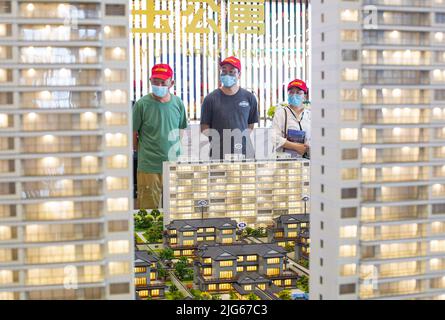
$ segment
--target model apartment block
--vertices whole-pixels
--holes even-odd
[[[130,123],[128,43],[129,25],[129,2],[121,0],[48,1],[2,0],[0,4],[0,299],[133,299],[133,231],[131,180],[131,130]]]
[[[296,215],[284,215],[274,219],[274,225],[267,228],[268,238],[268,242],[275,243],[282,247],[291,246],[295,246],[296,254],[296,258],[297,262],[301,258],[308,260],[310,251],[309,227],[310,223],[309,214],[300,214]]]
[[[212,218],[208,219],[174,220],[165,227],[164,237],[165,245],[174,250],[174,256],[193,256],[199,245],[204,244],[218,244],[227,245],[235,243],[237,240],[237,236],[236,232],[237,228],[237,223],[235,220],[228,218]]]
[[[136,294],[136,299],[156,298],[160,298],[164,297],[166,288],[165,283],[162,279],[159,278],[158,268],[157,270],[159,258],[151,254],[146,251],[139,251],[135,249],[134,271],[135,277],[134,282]]]
[[[312,168],[310,290],[311,299],[445,299],[445,0],[348,0],[311,1],[314,21],[312,43],[313,55],[312,82],[318,86],[312,93],[312,141],[311,164]]]
[[[283,248],[275,244],[238,244],[226,246],[216,245],[210,246],[204,245],[199,247],[195,264],[195,282],[201,291],[220,292],[235,290],[242,295],[246,291],[260,290],[263,291],[271,290],[275,292],[282,290],[283,288],[295,286],[298,275],[292,271],[288,270],[286,265],[287,261],[286,252]],[[253,282],[248,284],[242,282],[247,280]]]
[[[304,197],[309,195],[309,160],[274,160],[252,161],[253,160],[222,162],[192,162],[164,163],[164,220],[166,225],[174,220],[205,218],[230,218],[246,224],[251,227],[266,227],[273,223],[272,219],[284,214],[303,214],[305,209],[309,212],[308,202],[305,207]]]

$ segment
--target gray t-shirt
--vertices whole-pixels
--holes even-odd
[[[211,157],[214,159],[224,159],[224,154],[230,153],[235,154],[243,153],[248,158],[254,158],[254,152],[252,144],[248,135],[248,126],[258,122],[258,106],[256,98],[252,93],[242,88],[233,96],[224,94],[221,89],[217,89],[208,95],[204,100],[201,113],[201,124],[209,125],[210,129],[215,129],[218,133],[220,138],[218,142],[210,136],[211,150]],[[231,132],[223,129],[228,129],[232,130],[237,129],[243,134],[241,139],[229,137]],[[219,157],[216,151],[219,145]],[[232,131],[234,137],[237,131]]]

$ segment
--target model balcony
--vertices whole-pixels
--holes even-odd
[[[45,24],[47,25],[31,24],[28,25],[24,24],[19,26],[19,40],[26,41],[97,41],[101,40],[101,27],[97,25],[83,25],[79,24],[75,30],[71,25],[55,24]]]
[[[361,219],[362,223],[372,223],[385,222],[396,221],[413,220],[417,220],[426,219],[428,216],[428,207],[424,205],[419,206],[404,206],[373,208],[365,208],[367,207],[362,208]]]
[[[92,47],[66,47],[68,48],[46,46],[44,47],[33,46],[31,47],[20,47],[20,62],[24,64],[90,64],[99,63],[100,49]]]
[[[403,7],[406,6],[425,7],[434,5],[438,5],[439,3],[438,1],[434,0],[364,0],[363,3],[365,5],[371,5],[392,6],[399,6]]]
[[[66,250],[71,252],[60,252],[55,251],[51,254],[46,253],[41,255],[35,255],[35,253],[29,251],[33,249],[27,249],[27,252],[25,256],[25,264],[30,265],[44,264],[67,263],[77,263],[91,261],[98,261],[104,259],[104,254],[100,252],[93,256],[87,253],[76,254],[67,249]],[[69,247],[75,248],[75,246],[65,246],[65,248]],[[46,251],[50,253],[50,250]]]
[[[103,224],[97,223],[92,224],[81,224],[73,225],[75,224],[57,225],[27,225],[25,229],[25,242],[47,242],[70,241],[96,240],[103,238],[104,235]]]
[[[426,256],[428,252],[427,247],[427,243],[421,242],[409,242],[405,243],[397,243],[383,244],[375,246],[368,246],[362,245],[360,248],[361,259],[368,260],[400,259],[405,258],[413,258],[422,257]]]
[[[71,131],[94,130],[99,129],[99,125],[102,117],[96,113],[88,112],[80,114],[38,114],[32,112],[21,116],[21,131]]]
[[[393,229],[397,231],[394,232],[390,231],[391,232],[386,232],[379,234],[377,233],[376,228],[370,228],[366,227],[361,236],[360,240],[365,242],[372,241],[377,241],[400,240],[405,239],[420,238],[426,236],[425,230],[415,230],[407,232],[397,232],[398,228],[387,228],[391,230]]]
[[[429,71],[403,70],[362,70],[362,83],[365,85],[426,85],[430,84],[430,75]]]
[[[362,110],[362,120],[365,125],[383,125],[406,124],[426,124],[430,122],[429,110],[416,109],[408,108],[397,108],[393,109],[387,108],[383,108],[379,110]]]
[[[378,12],[378,24],[384,26],[411,26],[424,27],[431,25],[430,13],[408,12],[402,12],[386,11],[384,12]]]
[[[61,68],[63,69],[35,69],[21,70],[20,72],[19,85],[24,86],[43,86],[47,87],[56,86],[96,86],[101,84],[101,70],[91,70],[69,69]]]
[[[100,4],[94,3],[74,3],[70,4],[46,3],[19,3],[19,16],[26,18],[41,18],[64,19],[68,17],[72,19],[97,19],[101,17],[101,11]]]
[[[389,264],[382,264],[377,266],[367,265],[363,265],[359,276],[361,280],[369,279],[370,274],[379,278],[379,279],[400,277],[415,276],[424,274],[426,270],[426,264],[423,262],[419,262],[414,261],[410,262],[400,262]]]
[[[19,93],[19,99],[18,103],[20,108],[25,109],[66,109],[89,108],[98,108],[101,101],[101,92],[87,91],[80,92],[72,91],[61,91],[56,91],[23,92]]]
[[[404,146],[406,147],[396,148],[375,149],[371,148],[362,148],[362,163],[383,163],[404,163],[423,162],[429,160],[429,149],[427,148],[412,147]],[[443,154],[445,158],[445,150],[438,149],[435,154],[436,158],[437,158]]]
[[[28,221],[43,221],[66,220],[91,219],[103,217],[104,213],[104,206],[102,202],[93,201],[89,202],[58,201],[49,201],[37,204],[27,204],[23,205],[23,218]]]
[[[72,180],[65,179],[61,180],[49,181],[27,182],[22,183],[22,189],[21,196],[23,199],[50,198],[79,197],[97,196],[103,194],[103,182],[99,180]]]
[[[417,32],[395,31],[384,31],[380,30],[376,31],[366,31],[366,29],[363,33],[363,45],[368,46],[382,45],[395,46],[430,46],[430,32]]]
[[[47,135],[40,137],[32,137],[22,138],[21,145],[21,153],[59,153],[90,152],[99,152],[102,148],[102,140],[100,136],[74,136],[70,137]]]
[[[397,282],[392,282],[379,284],[375,291],[372,284],[360,284],[360,293],[359,295],[361,299],[377,298],[394,297],[404,295],[418,294],[427,290],[427,284],[425,280],[418,280],[415,279],[411,280],[405,280]]]
[[[392,65],[415,66],[426,66],[431,64],[431,53],[426,51],[410,50],[362,50],[362,63],[366,65]]]
[[[397,202],[410,201],[427,200],[429,197],[428,190],[428,186],[405,186],[401,187],[392,187],[370,188],[362,188],[362,202]]]
[[[362,129],[362,143],[367,144],[397,144],[414,143],[429,142],[429,132],[427,129],[409,128],[399,128],[395,128],[387,129]]]
[[[420,172],[418,167],[395,167],[391,168],[384,168],[380,169],[366,168],[362,168],[362,182],[367,183],[374,183],[397,182],[404,182],[428,180],[429,178],[428,172],[425,167]]]

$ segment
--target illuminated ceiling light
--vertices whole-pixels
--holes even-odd
[[[395,127],[397,128],[393,128],[393,135],[396,135],[397,136],[401,134],[401,128]]]
[[[59,70],[59,73],[60,77],[65,78],[69,76],[71,72],[69,72],[71,71],[65,68],[63,68]]]
[[[110,119],[112,117],[112,113],[110,111],[106,111],[105,114],[106,119]]]
[[[109,26],[105,26],[104,29],[105,34],[109,34],[111,32],[111,28]]]
[[[58,159],[54,157],[46,157],[42,159],[42,164],[46,167],[53,167],[57,165],[58,161]]]
[[[52,96],[50,92],[48,91],[44,91],[40,92],[40,98],[43,100],[50,100]]]
[[[439,107],[435,107],[433,110],[433,115],[436,117],[440,117],[442,113],[442,111]]]
[[[396,30],[394,32],[393,30],[390,34],[390,36],[392,39],[396,39],[400,37],[400,32]]]
[[[34,77],[36,73],[35,69],[32,68],[27,71],[27,75],[30,77]]]
[[[35,8],[34,4],[30,3],[26,6],[26,9],[29,11],[33,11]]]
[[[112,71],[110,70],[112,69],[106,68],[104,71],[105,76],[107,77],[111,76]]]
[[[393,167],[392,170],[393,174],[400,174],[401,170],[401,168],[399,167]]]
[[[444,33],[442,32],[436,32],[435,34],[435,38],[436,40],[441,42],[442,40],[443,42],[444,37]]]
[[[405,146],[403,147],[402,148],[402,152],[404,153],[408,153],[410,151],[410,147]]]
[[[53,135],[45,135],[42,137],[42,141],[45,143],[53,143],[55,139],[55,136]]]
[[[393,97],[397,97],[395,98],[401,97],[402,93],[401,89],[394,89],[392,92]]]
[[[401,114],[401,110],[400,108],[396,108],[393,110],[393,114],[395,117],[399,117]]]
[[[27,116],[28,120],[33,121],[37,118],[37,114],[33,112],[29,113]]]

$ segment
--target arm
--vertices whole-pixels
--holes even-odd
[[[208,124],[202,124],[200,125],[201,131],[201,133],[205,134],[205,131],[211,128],[210,127]]]
[[[258,105],[256,98],[252,93],[251,106],[252,104],[252,106],[250,110],[248,122],[248,127],[251,132],[254,128],[255,124],[259,122],[259,118]]]
[[[137,101],[133,108],[133,151],[137,151],[138,149],[138,134],[142,126],[142,117],[140,104]]]
[[[137,152],[138,148],[138,135],[137,131],[133,131],[133,151],[136,152]]]
[[[200,123],[201,133],[205,133],[206,130],[210,129],[212,121],[212,105],[210,101],[208,95],[204,100],[201,109],[201,121]]]

